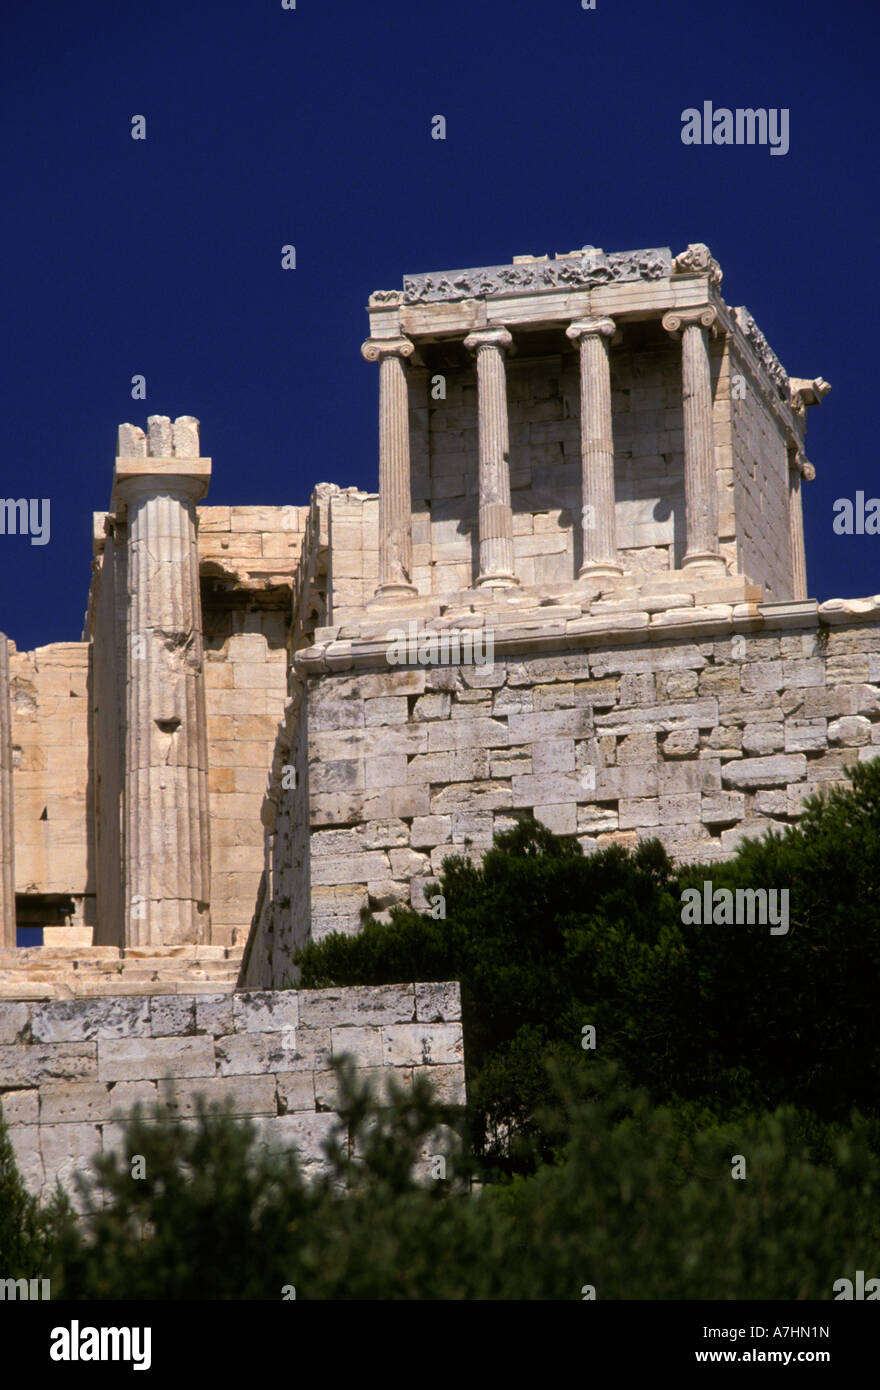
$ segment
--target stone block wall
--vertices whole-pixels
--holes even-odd
[[[528,811],[557,833],[576,835],[585,850],[657,837],[678,861],[729,859],[741,839],[795,823],[806,795],[845,779],[845,765],[880,756],[880,599],[777,606],[737,630],[711,609],[671,610],[648,617],[634,613],[580,621],[594,624],[590,646],[539,656],[496,653],[493,665],[435,666],[332,672],[309,678],[306,700],[310,762],[309,783],[280,804],[280,826],[310,817],[310,919],[281,912],[274,918],[271,962],[258,922],[250,950],[254,981],[284,967],[308,933],[316,940],[333,930],[357,932],[364,908],[379,912],[398,902],[425,909],[425,891],[450,852],[481,857],[497,832]],[[275,845],[276,875],[288,850],[282,837]],[[600,627],[617,631],[617,641],[603,638]]]
[[[735,336],[730,341],[723,388],[729,399],[733,451],[727,465],[732,471],[733,502],[736,514],[736,545],[733,558],[737,568],[764,587],[768,602],[792,597],[793,581],[790,547],[779,540],[789,535],[789,485],[788,448],[785,429],[771,383],[755,367]],[[730,391],[730,378],[740,377],[735,393]]]
[[[197,1096],[232,1104],[233,1114],[255,1120],[263,1141],[295,1144],[309,1173],[322,1167],[322,1144],[335,1121],[336,1090],[330,1060],[347,1052],[381,1097],[392,1077],[405,1088],[419,1075],[429,1076],[442,1103],[458,1106],[465,1100],[459,985],[446,983],[326,990],[104,998],[36,1003],[0,1001],[0,1101],[22,1177],[30,1191],[48,1199],[57,1180],[72,1194],[75,1174],[87,1170],[94,1155],[120,1148],[123,1130],[120,1122],[138,1101],[149,1111],[170,1083],[178,1115],[192,1122]]]
[[[90,942],[95,916],[94,837],[90,803],[92,770],[89,749],[89,647],[86,643],[64,642],[38,648],[32,652],[17,652],[10,644],[10,676],[15,842],[15,892],[33,900],[26,913],[29,924],[45,927],[47,944],[78,945]],[[72,915],[63,915],[72,904]]]

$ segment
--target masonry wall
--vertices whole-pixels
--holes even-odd
[[[787,439],[778,411],[772,408],[773,388],[762,375],[752,369],[748,355],[738,347],[736,338],[731,338],[728,354],[730,376],[742,377],[737,392],[730,392],[730,420],[734,497],[737,519],[736,563],[739,569],[764,587],[768,602],[792,597],[793,581],[789,535],[789,473]]]
[[[376,672],[327,674],[308,681],[311,934],[316,940],[333,930],[356,932],[363,908],[380,912],[396,902],[426,907],[425,890],[450,852],[482,856],[495,834],[529,811],[558,834],[575,834],[587,852],[614,842],[631,845],[656,836],[677,860],[729,859],[741,838],[796,823],[806,795],[845,779],[845,765],[880,755],[880,620],[838,627],[821,622],[814,612],[812,623],[727,636],[607,645],[535,658],[496,655],[493,666],[387,668]],[[286,958],[302,940],[304,923],[275,921],[274,958]],[[286,853],[283,842],[276,844],[276,860]],[[301,800],[290,813],[305,817]]]
[[[127,997],[35,1003],[0,1001],[0,1101],[21,1175],[29,1190],[47,1199],[57,1180],[73,1195],[75,1173],[87,1170],[94,1155],[121,1149],[123,1119],[137,1101],[149,1110],[165,1092],[168,1077],[177,1114],[191,1123],[198,1094],[213,1102],[231,1102],[234,1114],[255,1121],[263,1141],[294,1144],[310,1174],[322,1168],[322,1145],[335,1121],[336,1088],[330,1060],[346,1053],[354,1057],[358,1072],[384,1097],[390,1077],[406,1088],[417,1075],[429,1076],[442,1103],[461,1106],[465,1099],[459,985],[440,983],[329,990]]]
[[[32,900],[23,906],[28,924],[45,927],[47,944],[75,945],[91,939],[95,904],[94,850],[89,745],[89,648],[87,643],[55,643],[29,652],[10,651],[16,893]],[[72,902],[73,914],[65,926],[64,904]]]

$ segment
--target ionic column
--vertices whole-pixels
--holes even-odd
[[[362,345],[362,354],[368,361],[380,363],[379,452],[380,456],[379,477],[380,520],[379,547],[379,583],[374,595],[381,598],[407,597],[418,593],[412,582],[412,522],[408,386],[405,360],[414,352],[414,344],[404,337],[393,339],[370,339]]]
[[[681,567],[698,565],[724,574],[726,565],[719,551],[718,530],[718,500],[713,431],[713,408],[708,340],[708,331],[716,321],[717,312],[711,305],[692,309],[677,310],[663,315],[662,326],[673,335],[682,334],[682,389],[684,436],[684,479],[686,514],[686,551]]]
[[[130,946],[210,942],[209,884],[210,880],[206,726],[197,537],[196,502],[206,494],[212,461],[199,457],[198,422],[185,416],[172,423],[165,417],[150,416],[148,440],[133,426],[121,426],[114,487],[114,509],[127,508],[128,534],[126,644],[126,718],[124,792],[124,944]]]
[[[792,598],[797,601],[807,599],[806,565],[801,482],[803,478],[810,480],[815,477],[815,470],[797,446],[789,446],[788,454],[789,466],[789,534],[792,569]]]
[[[470,333],[464,340],[464,346],[476,353],[478,389],[479,485],[479,554],[480,570],[476,582],[478,586],[505,588],[519,583],[514,571],[513,534],[509,461],[509,430],[504,353],[512,344],[512,336],[504,327],[498,327]]]
[[[14,884],[14,833],[10,669],[7,637],[0,632],[0,949],[14,949],[16,945],[16,922]]]
[[[580,427],[581,443],[583,558],[578,577],[619,575],[623,572],[617,557],[615,515],[614,454],[611,401],[609,341],[616,328],[611,318],[575,320],[566,330],[567,336],[578,343],[580,364]]]

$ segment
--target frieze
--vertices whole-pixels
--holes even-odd
[[[736,319],[744,335],[752,347],[777,389],[782,400],[789,404],[789,378],[787,373],[748,310],[745,306],[739,306],[734,311]]]
[[[669,277],[673,269],[670,248],[652,248],[630,252],[606,254],[594,251],[547,260],[534,260],[516,264],[406,276],[403,281],[403,301],[410,305],[541,293],[562,289],[583,289],[627,281],[656,280]]]

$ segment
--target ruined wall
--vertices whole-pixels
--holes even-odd
[[[419,1075],[429,1076],[442,1103],[459,1106],[465,1099],[459,988],[455,983],[403,985],[316,991],[122,997],[41,1003],[0,1002],[0,1100],[20,1173],[29,1190],[47,1200],[57,1180],[72,1194],[75,1173],[87,1170],[93,1155],[118,1150],[123,1136],[120,1121],[137,1101],[152,1108],[170,1077],[177,1113],[187,1121],[195,1114],[195,1096],[233,1104],[233,1114],[255,1120],[263,1141],[294,1144],[311,1174],[322,1167],[321,1147],[335,1120],[336,1090],[330,1060],[345,1053],[354,1056],[359,1073],[383,1096],[389,1077],[406,1087]]]
[[[47,944],[78,945],[90,940],[94,922],[95,892],[93,823],[91,815],[91,772],[89,746],[89,645],[84,642],[55,643],[27,653],[10,652],[15,836],[15,892],[31,900],[21,905],[23,924],[45,927]]]
[[[675,636],[649,635],[647,616],[623,612],[594,621],[618,632],[616,642],[594,631],[591,648],[537,657],[496,654],[493,665],[413,667],[327,674],[308,680],[310,775],[307,800],[311,828],[311,933],[316,940],[333,930],[358,931],[362,908],[381,911],[397,901],[425,908],[425,890],[449,852],[483,854],[495,833],[529,810],[556,833],[575,834],[586,850],[614,842],[632,845],[655,835],[678,860],[729,858],[741,838],[795,823],[806,795],[845,778],[844,765],[880,755],[880,602],[834,600],[825,605],[783,605],[775,623],[770,605],[748,630],[725,630],[717,609],[678,609],[655,615]],[[303,936],[304,922],[275,918],[274,959],[288,958]],[[276,843],[276,873],[282,873],[286,843]],[[306,816],[306,798],[291,804],[290,815]],[[266,960],[265,948],[258,943],[252,957]]]

